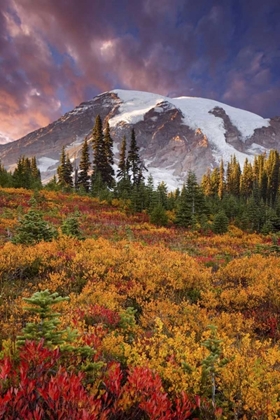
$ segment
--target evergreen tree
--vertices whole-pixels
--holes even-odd
[[[11,174],[6,170],[0,160],[0,187],[8,188],[13,186],[13,178]]]
[[[218,196],[221,200],[223,198],[225,190],[225,186],[224,175],[225,173],[224,169],[224,165],[223,160],[221,160],[219,170],[219,181]]]
[[[159,203],[154,208],[150,214],[150,222],[158,226],[166,226],[168,223],[168,219],[166,211],[166,209]]]
[[[158,204],[157,201],[156,194],[154,188],[154,181],[152,175],[150,174],[147,180],[147,184],[145,190],[145,208],[150,212],[152,211],[154,207]]]
[[[212,189],[211,178],[211,172],[209,168],[206,173],[202,177],[201,183],[201,187],[203,191],[204,194],[209,197],[214,195],[214,193]]]
[[[211,174],[210,183],[211,181],[211,188],[212,194],[210,195],[217,196],[219,192],[220,178],[220,173],[219,168],[214,168]]]
[[[273,207],[276,200],[276,197],[279,186],[279,173],[280,163],[279,154],[276,150],[272,150],[269,155],[267,163],[268,183],[268,194],[269,192],[268,199]]]
[[[187,189],[185,183],[182,188],[180,196],[178,200],[178,206],[176,210],[176,215],[175,222],[178,226],[186,228],[192,225],[193,220],[192,217],[192,206],[191,202],[188,198]]]
[[[128,164],[126,154],[126,148],[127,144],[126,141],[126,137],[124,136],[122,140],[120,151],[119,161],[117,173],[117,178],[120,179],[120,180],[128,177]]]
[[[65,146],[63,146],[60,158],[60,164],[57,169],[58,181],[58,185],[63,189],[68,190],[72,188],[73,186],[73,180],[72,176],[73,168],[68,154],[66,154],[65,150]]]
[[[240,189],[240,181],[241,171],[239,163],[236,158],[236,156],[233,156],[228,164],[227,171],[226,188],[228,193],[231,194],[236,195],[234,196],[239,197]]]
[[[168,197],[168,192],[166,183],[163,180],[158,186],[156,191],[157,193],[158,200],[158,204],[164,208],[166,210],[170,209],[169,208]]]
[[[95,121],[95,125],[93,129],[92,141],[93,149],[93,167],[92,184],[96,183],[100,175],[102,182],[105,187],[112,188],[115,182],[114,180],[113,157],[113,141],[110,134],[110,128],[108,123],[106,124],[105,133],[103,136],[102,120],[98,114]]]
[[[19,159],[16,167],[12,176],[13,184],[14,188],[20,188],[33,189],[42,187],[40,171],[38,170],[35,157],[30,160],[28,157],[23,156],[19,158]]]
[[[66,165],[65,170],[66,168],[65,175],[65,182],[68,189],[70,188],[71,190],[73,187],[73,175],[72,177],[73,171],[73,166],[71,162],[68,154],[67,153],[66,161]]]
[[[113,187],[115,182],[114,177],[115,173],[114,172],[113,166],[114,162],[113,157],[113,142],[112,138],[110,134],[110,127],[108,121],[106,124],[104,136],[104,145],[105,159],[106,163],[104,167],[104,169],[103,180],[108,187],[111,188]]]
[[[61,230],[63,234],[71,237],[75,237],[81,240],[82,236],[80,229],[79,220],[79,213],[75,213],[68,216],[67,217],[63,222],[61,228]]]
[[[198,215],[200,215],[206,213],[206,207],[204,195],[202,190],[200,186],[198,185],[196,176],[194,172],[190,171],[189,171],[186,183],[186,198],[189,203],[190,203],[192,215],[194,218]]]
[[[97,178],[99,173],[103,181],[103,179],[104,169],[106,165],[105,153],[104,140],[102,124],[102,121],[100,115],[97,115],[94,126],[92,136],[93,158],[93,184],[96,177]]]
[[[240,177],[240,195],[246,199],[248,199],[252,192],[254,179],[253,170],[252,166],[249,162],[247,158],[246,157],[244,164],[242,173]]]
[[[128,152],[127,164],[128,170],[131,174],[132,182],[133,185],[138,185],[144,178],[143,174],[143,170],[146,170],[140,158],[139,153],[139,148],[136,141],[136,139],[135,132],[134,127],[131,132],[131,137],[130,148]]]
[[[214,217],[212,229],[214,233],[218,234],[222,234],[227,232],[228,231],[228,227],[229,221],[224,211],[222,210],[220,210]]]
[[[37,162],[35,157],[32,157],[31,160],[30,166],[31,170],[32,182],[32,187],[33,189],[42,187],[41,176],[40,170],[39,170],[37,166]]]
[[[16,229],[16,233],[12,240],[13,243],[17,243],[31,245],[37,243],[41,241],[51,241],[58,235],[54,227],[44,220],[42,214],[33,207],[23,216],[24,217],[20,220],[19,225]]]
[[[53,305],[70,299],[67,297],[64,298],[59,296],[57,292],[51,294],[47,288],[46,290],[34,293],[31,298],[23,298],[24,301],[30,305],[24,309],[29,311],[30,313],[35,314],[39,317],[39,321],[28,323],[23,329],[23,335],[17,336],[17,344],[20,346],[24,344],[26,340],[40,341],[43,338],[45,346],[52,347],[61,345],[73,340],[73,336],[77,334],[73,330],[71,334],[69,329],[61,330],[58,329],[60,323],[59,318],[60,314],[53,311]]]
[[[80,159],[78,175],[77,184],[78,188],[83,188],[85,192],[89,192],[90,182],[90,178],[89,171],[91,163],[90,164],[89,150],[89,146],[87,140],[88,139],[85,139],[81,152],[81,159]]]

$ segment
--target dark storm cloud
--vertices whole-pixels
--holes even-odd
[[[55,119],[68,109],[98,93],[117,87],[144,90],[163,94],[200,96],[219,100],[269,117],[280,113],[279,93],[280,55],[279,43],[280,27],[280,2],[276,0],[261,1],[257,0],[199,0],[195,1],[187,0],[141,0],[137,1],[121,0],[116,1],[102,0],[40,0],[2,0],[0,18],[0,118],[0,132],[9,133],[11,137],[16,138]]]

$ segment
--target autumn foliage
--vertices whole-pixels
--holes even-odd
[[[58,233],[57,238],[28,245],[10,242],[20,218],[30,210],[32,193],[25,190],[4,190],[0,191],[0,315],[1,319],[0,388],[0,419],[151,419],[155,420],[212,419],[276,419],[280,417],[279,345],[280,325],[280,294],[279,290],[280,262],[277,235],[271,237],[245,233],[231,225],[226,235],[201,234],[190,229],[176,229],[172,227],[159,227],[149,224],[145,214],[130,215],[125,203],[118,201],[109,205],[87,196],[66,195],[43,191],[37,205],[45,221],[54,225]],[[41,325],[37,314],[28,310],[25,299],[46,289],[63,297],[70,297],[57,302],[55,311],[60,314],[57,328],[65,344],[59,345],[41,336],[38,340],[27,340],[20,346],[18,339],[31,323]],[[61,227],[67,216],[79,213],[80,237],[68,236],[61,232]],[[73,332],[72,342],[63,338],[68,330]]]

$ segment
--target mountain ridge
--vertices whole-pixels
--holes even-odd
[[[104,122],[109,122],[114,143],[115,162],[117,163],[120,143],[125,134],[129,142],[131,128],[134,127],[141,156],[148,170],[153,176],[156,182],[165,181],[170,188],[175,188],[184,182],[187,172],[192,169],[199,178],[210,168],[217,166],[222,158],[226,163],[234,153],[242,166],[246,158],[252,160],[255,154],[265,153],[272,149],[280,149],[280,117],[266,119],[247,111],[238,109],[211,99],[188,97],[171,98],[148,92],[115,89],[98,95],[89,101],[83,102],[49,125],[32,132],[14,142],[0,145],[0,158],[5,167],[12,169],[20,156],[35,156],[42,174],[43,181],[55,175],[62,146],[64,146],[73,162],[78,166],[80,149],[85,137],[89,138],[98,113]]]

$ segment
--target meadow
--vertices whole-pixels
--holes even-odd
[[[280,350],[279,346],[280,330],[280,248],[278,235],[248,234],[233,226],[223,235],[174,227],[171,215],[167,227],[158,227],[149,223],[149,217],[145,212],[132,214],[125,200],[113,200],[111,204],[86,196],[41,190],[35,199],[33,191],[1,188],[0,193],[0,314],[1,320],[0,343],[0,419],[104,419],[113,420],[130,419],[175,420],[192,419],[280,419]],[[42,215],[43,219],[57,229],[57,237],[51,241],[42,241],[30,245],[12,242],[20,221],[33,205]],[[80,236],[63,234],[61,227],[66,218],[77,214]]]

